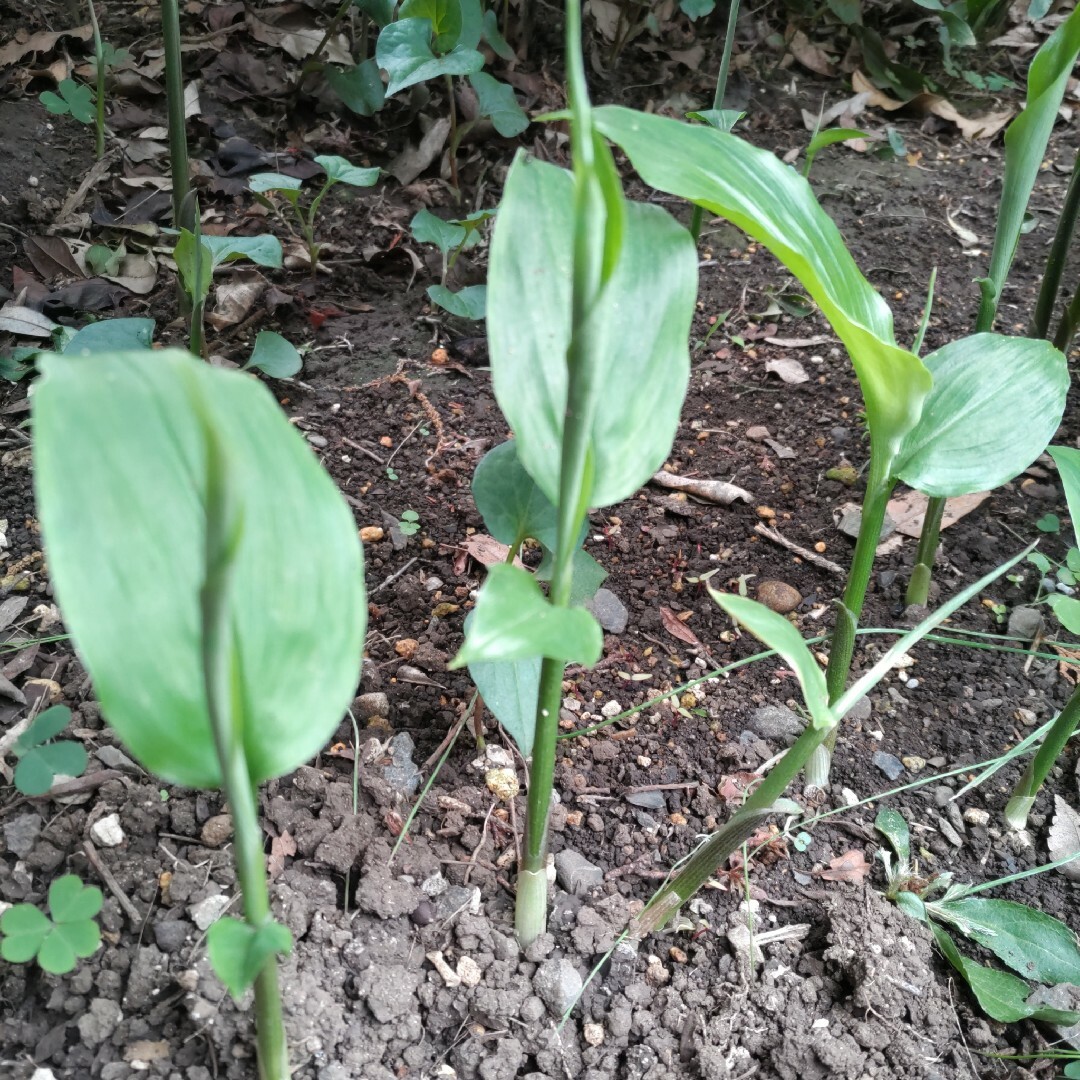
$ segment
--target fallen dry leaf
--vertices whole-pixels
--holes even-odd
[[[489,535],[476,533],[467,537],[460,543],[459,547],[464,549],[473,559],[485,566],[505,562],[509,549],[508,545],[503,544]],[[515,558],[514,565],[524,569],[524,565],[519,558]]]
[[[815,872],[817,876],[825,880],[859,883],[863,881],[871,867],[861,849],[853,849],[829,861],[829,869]]]
[[[92,26],[88,24],[73,29],[55,32],[43,31],[27,37],[25,31],[18,31],[13,40],[0,49],[0,68],[11,66],[27,55],[50,51],[59,39],[65,37],[73,37],[79,40],[86,41],[92,37]]]
[[[286,857],[292,857],[297,853],[296,841],[288,831],[284,830],[281,835],[272,839],[271,844],[271,849],[267,864],[267,869],[270,880],[274,880],[284,870]]]
[[[1047,839],[1048,850],[1052,860],[1056,861],[1075,854],[1080,854],[1080,814],[1059,796],[1054,795],[1055,812]],[[1058,868],[1058,872],[1071,881],[1080,881],[1080,858]]]
[[[76,261],[65,241],[57,236],[34,236],[25,238],[23,245],[24,251],[37,272],[45,281],[50,281],[54,278],[64,276],[75,278],[82,278],[86,276]]]
[[[700,641],[678,616],[667,607],[661,606],[659,610],[664,629],[674,637],[694,647],[701,647]]]
[[[651,482],[659,486],[683,491],[692,496],[707,502],[728,505],[737,500],[751,502],[751,495],[743,489],[727,482],[697,478],[687,478],[661,471],[652,476]]]
[[[738,807],[742,805],[751,789],[759,783],[762,778],[759,774],[750,772],[740,772],[722,776],[718,789],[718,794],[729,807]]]
[[[767,372],[777,374],[785,384],[796,385],[809,381],[809,377],[800,361],[788,358],[778,358],[767,361],[765,367]]]
[[[927,501],[927,495],[915,491],[910,491],[889,501],[887,508],[887,515],[895,524],[896,531],[908,537],[916,538],[920,537]],[[984,491],[951,498],[946,501],[941,528],[948,528],[982,504],[992,492]]]
[[[815,73],[823,76],[830,77],[836,73],[831,57],[820,46],[810,42],[806,34],[801,31],[796,31],[788,44],[788,50],[802,66]]]

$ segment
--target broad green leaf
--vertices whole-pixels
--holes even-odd
[[[933,496],[950,497],[997,487],[1021,472],[1042,453],[1060,424],[1070,380],[1065,357],[1047,342],[989,334],[977,334],[949,343],[924,359],[934,384],[917,425],[909,432],[894,463],[893,474],[917,490]]]
[[[493,448],[481,459],[474,472],[471,488],[476,506],[490,535],[503,544],[518,547],[525,538],[537,539],[548,548],[554,547],[557,522],[556,510],[519,461],[515,440],[508,440]]]
[[[840,128],[830,128],[818,132],[814,135],[807,147],[805,153],[804,175],[808,176],[812,167],[813,162],[818,152],[828,146],[841,142],[870,137],[867,133],[858,129]]]
[[[937,14],[947,31],[950,45],[954,47],[970,47],[976,45],[976,39],[969,24],[958,14],[939,0],[914,0],[918,5]]]
[[[155,320],[151,318],[119,318],[100,320],[78,330],[64,346],[61,351],[65,354],[74,356],[94,354],[104,352],[150,348],[155,327]]]
[[[689,371],[688,335],[696,291],[696,254],[688,233],[660,207],[632,203],[626,207],[625,235],[613,275],[594,308],[590,332],[600,344],[590,360],[590,380],[596,391],[590,400],[592,487],[582,494],[582,505],[605,506],[630,496],[660,467],[669,451],[678,423]],[[558,496],[563,420],[566,412],[568,384],[566,354],[570,342],[574,183],[570,173],[519,154],[510,172],[492,236],[488,291],[488,327],[493,384],[497,400],[516,435],[521,462],[553,503]]]
[[[302,181],[298,178],[279,173],[268,172],[255,174],[248,177],[250,190],[257,193],[272,192],[279,192],[289,197],[291,192],[290,202],[296,203],[296,195],[302,187]]]
[[[1053,611],[1055,616],[1064,628],[1073,634],[1080,634],[1080,602],[1074,598],[1052,593],[1047,599],[1047,603]]]
[[[213,274],[214,254],[205,236],[197,237],[187,229],[181,229],[173,252],[173,256],[185,291],[195,304],[203,300],[208,296]]]
[[[427,19],[431,24],[435,52],[440,54],[448,52],[458,43],[462,28],[462,7],[461,0],[403,0],[398,13],[398,20],[415,19]],[[470,47],[475,48],[475,41]]]
[[[205,576],[206,421],[214,425],[243,513],[231,602],[244,695],[243,742],[252,783],[289,771],[318,751],[343,715],[357,684],[365,621],[362,556],[351,512],[310,449],[286,420],[267,388],[246,374],[208,367],[179,350],[99,355],[93,363],[50,354],[39,361],[43,375],[33,399],[37,499],[47,554],[61,609],[111,725],[141,764],[169,781],[191,787],[217,787],[221,777],[205,703],[199,595]]]
[[[931,385],[931,375],[915,355],[895,344],[891,312],[886,303],[860,272],[835,226],[819,205],[808,183],[775,156],[729,133],[610,105],[595,110],[596,127],[624,151],[645,182],[662,191],[682,197],[724,217],[767,247],[800,280],[846,346],[861,384],[873,447],[881,462],[891,462],[905,433],[915,424]]]
[[[286,926],[272,920],[258,927],[233,917],[226,916],[218,919],[209,929],[207,936],[208,953],[215,972],[235,999],[241,998],[271,958],[277,954],[286,954],[292,949],[292,935]]]
[[[378,181],[381,171],[379,167],[362,167],[351,164],[345,157],[333,155],[319,155],[314,158],[315,163],[323,168],[329,180],[342,183],[356,187],[371,187]]]
[[[289,378],[298,373],[302,367],[302,359],[296,348],[280,334],[272,331],[259,331],[252,353],[244,368],[260,370],[270,377],[278,379]]]
[[[593,665],[600,658],[603,645],[601,628],[592,614],[582,608],[557,607],[549,603],[530,573],[512,566],[497,563],[489,568],[487,579],[480,592],[466,641],[449,666],[454,669],[482,661],[518,660],[537,657]]]
[[[72,873],[55,879],[51,884],[48,893],[48,902],[51,915],[54,921],[59,924],[92,919],[100,912],[103,902],[102,892],[96,887],[84,885],[80,878]]]
[[[387,26],[393,19],[397,0],[352,0],[354,6],[374,20],[380,28]]]
[[[571,606],[586,605],[594,597],[608,575],[608,571],[594,558],[579,546],[574,549],[572,560],[572,582],[569,600]],[[538,581],[549,581],[554,567],[553,552],[545,545],[543,558],[534,575]],[[589,524],[586,520],[579,543],[583,540]]]
[[[464,287],[456,293],[445,286],[436,284],[427,288],[426,293],[432,301],[452,315],[474,321],[481,321],[486,317],[487,297],[487,286],[482,284]]]
[[[815,658],[796,628],[789,621],[758,602],[745,597],[725,593],[709,588],[710,596],[724,611],[739,622],[764,644],[779,653],[795,672],[814,725],[819,728],[830,727],[834,722],[834,717],[829,705],[825,677]]]
[[[485,14],[483,0],[459,0],[461,13],[461,29],[455,44],[458,48],[477,49],[484,35]]]
[[[87,751],[79,742],[62,741],[36,746],[26,751],[17,763],[13,778],[15,787],[23,794],[32,797],[42,795],[49,791],[57,776],[79,777],[85,771],[88,761]]]
[[[979,325],[990,330],[1000,294],[1012,265],[1031,193],[1038,176],[1060,105],[1080,52],[1080,7],[1077,7],[1040,47],[1028,70],[1026,102],[1024,110],[1007,127],[1004,138],[1006,150],[1002,194],[988,276],[981,282],[982,300],[979,315]]]
[[[827,0],[828,7],[845,25],[850,26],[861,22],[861,0]]]
[[[1074,448],[1061,446],[1051,446],[1049,452],[1057,466],[1065,494],[1073,529],[1073,538],[1080,538],[1080,451]]]
[[[464,242],[467,236],[466,229],[455,222],[446,221],[426,209],[421,209],[414,216],[410,223],[410,230],[415,240],[421,243],[430,243],[437,247],[444,256]]]
[[[482,54],[472,48],[459,47],[442,56],[437,56],[431,51],[432,22],[425,18],[405,18],[394,22],[380,32],[376,46],[376,62],[390,77],[386,92],[387,98],[410,86],[444,75],[466,75],[481,71],[484,62]]]
[[[482,71],[469,76],[469,81],[476,93],[481,115],[489,117],[499,135],[508,138],[516,137],[527,128],[530,122],[528,117],[518,102],[512,87]]]
[[[283,253],[280,241],[275,235],[267,234],[251,237],[227,236],[215,236],[203,234],[201,238],[205,246],[209,248],[213,256],[213,266],[217,266],[240,259],[246,259],[258,265],[270,268],[281,268],[283,260]]]
[[[956,922],[962,932],[988,949],[1016,971],[1029,978],[1049,984],[1070,983],[1080,985],[1080,947],[1073,931],[1062,922],[1040,911],[1016,902],[975,897],[967,897],[960,900],[936,903],[933,908]]]
[[[498,22],[498,14],[492,7],[483,12],[482,25],[482,37],[497,55],[502,59],[508,61],[512,61],[516,58],[514,51],[506,41],[501,32]]]
[[[54,705],[40,713],[19,738],[16,743],[16,753],[21,753],[33,747],[44,743],[61,733],[71,721],[71,713],[68,707],[61,705]]]
[[[382,108],[385,100],[385,89],[377,62],[372,57],[350,68],[340,68],[329,64],[324,72],[327,82],[348,108],[358,115],[366,117],[374,115]]]
[[[531,755],[533,745],[542,661],[539,656],[515,661],[475,662],[468,665],[469,674],[485,704],[513,740],[524,757]]]
[[[31,904],[16,904],[8,909],[0,918],[0,933],[3,937],[0,947],[0,955],[5,960],[12,963],[24,963],[30,961],[37,955],[41,945],[53,928],[52,922],[36,907]]]
[[[879,811],[875,819],[875,828],[884,835],[892,847],[899,861],[903,864],[910,864],[910,832],[906,821],[899,812],[891,808],[883,807]]]

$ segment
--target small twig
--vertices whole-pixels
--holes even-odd
[[[369,595],[372,595],[393,582],[403,575],[410,567],[418,561],[418,557],[413,557],[397,571],[377,586],[370,591]]]
[[[699,782],[689,782],[687,783],[680,783],[649,785],[624,789],[622,793],[624,795],[657,791],[676,790],[694,790],[701,786]]]
[[[398,445],[385,463],[385,467],[389,467],[393,460],[415,433],[429,418],[426,416],[416,423],[416,424]]]
[[[846,575],[847,571],[842,567],[817,553],[802,547],[785,537],[777,531],[761,523],[757,523],[753,529],[756,533],[793,552],[811,563],[829,571],[841,575]]]
[[[346,437],[342,436],[340,441],[344,444],[364,454],[373,460],[382,467],[385,467],[386,463],[374,452],[353,440]]]
[[[115,878],[102,861],[94,845],[90,840],[86,840],[83,845],[83,849],[91,865],[116,899],[134,926],[141,926],[145,920],[124,892]]]
[[[56,799],[84,793],[92,790],[110,780],[123,778],[123,774],[120,770],[104,769],[54,786],[47,792],[40,796],[24,796],[7,805],[0,810],[0,815],[6,814],[25,803],[49,799]]]
[[[488,826],[496,805],[496,801],[493,801],[486,815],[482,829],[481,837],[468,862],[468,867],[465,872],[463,878],[463,885],[468,885],[470,876],[472,871],[475,867],[481,851],[486,841],[487,837]]]

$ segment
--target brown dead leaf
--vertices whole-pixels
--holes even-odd
[[[797,385],[809,381],[809,376],[800,362],[791,358],[783,357],[767,361],[765,367],[767,372],[775,374],[786,384]]]
[[[49,281],[57,277],[82,278],[86,276],[79,266],[64,240],[57,236],[32,236],[26,238],[23,243],[24,250],[31,263],[44,280]]]
[[[740,807],[745,800],[747,795],[762,779],[759,774],[750,772],[741,772],[722,776],[718,791],[719,795],[729,807]]]
[[[486,534],[477,533],[465,538],[459,546],[464,549],[473,559],[485,566],[504,562],[509,551],[508,545],[503,544]],[[514,565],[524,569],[524,565],[519,558],[515,558]]]
[[[272,839],[270,854],[267,863],[267,870],[270,880],[274,880],[284,870],[286,857],[296,856],[297,848],[295,840],[288,831],[284,830],[281,835]]]
[[[701,647],[700,641],[678,616],[667,607],[661,606],[659,610],[664,628],[669,634],[693,647]]]
[[[707,502],[728,505],[737,500],[751,502],[751,494],[741,488],[727,482],[697,478],[687,478],[661,471],[652,476],[651,482],[659,486],[671,489],[684,491],[689,495]]]
[[[88,24],[73,29],[55,32],[43,31],[28,37],[25,31],[18,31],[13,40],[0,49],[0,68],[11,66],[30,54],[46,53],[52,50],[58,40],[64,37],[71,37],[87,42],[92,36],[92,26]]]
[[[215,289],[215,305],[213,310],[206,315],[207,322],[218,331],[237,324],[248,317],[267,287],[267,281],[258,274],[249,274],[217,285]]]
[[[1075,686],[1080,680],[1080,650],[1069,649],[1055,643],[1049,643],[1051,647],[1061,658],[1058,665],[1059,673],[1065,681]]]
[[[887,507],[887,515],[895,524],[897,532],[909,537],[916,538],[920,537],[927,501],[927,495],[914,491],[909,492],[890,500]],[[983,503],[991,494],[988,490],[947,499],[945,506],[941,528],[948,528]]]
[[[829,869],[825,870],[815,871],[816,876],[829,881],[842,881],[856,883],[863,882],[872,865],[866,861],[865,855],[861,849],[853,849],[829,861]]]
[[[805,33],[797,30],[788,43],[788,50],[802,66],[819,75],[830,77],[836,73],[831,57],[818,45],[811,43]]]
[[[257,18],[249,12],[247,16],[247,25],[252,37],[260,43],[280,49],[295,60],[304,60],[316,51],[323,39],[323,31],[308,21],[293,27],[272,24]],[[348,47],[348,42],[344,35],[338,34],[328,40],[323,48],[323,57],[331,63],[352,66],[355,62]]]
[[[867,104],[873,107],[882,109],[889,112],[898,110],[904,107],[905,103],[889,96],[875,86],[866,75],[857,69],[852,75],[852,87],[857,93],[868,95]]]

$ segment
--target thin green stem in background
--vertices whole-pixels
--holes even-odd
[[[1052,243],[1048,254],[1041,287],[1030,329],[1031,336],[1039,338],[1049,338],[1050,327],[1057,301],[1080,206],[1080,151],[1076,156]]]
[[[191,308],[189,323],[189,351],[198,358],[205,358],[205,303],[207,292],[203,289],[204,275],[212,272],[207,253],[201,242],[201,215],[199,210],[197,197],[193,191],[186,204],[192,207],[194,246],[194,289],[190,298]]]
[[[185,203],[190,186],[179,18],[178,0],[161,0],[161,13],[164,48],[168,122],[174,227],[193,229],[193,222],[190,216],[191,211]]]
[[[95,54],[96,97],[95,132],[95,155],[97,160],[101,160],[104,155],[105,109],[105,74],[104,49],[95,8],[93,0],[88,0],[88,8],[91,21]]]
[[[1080,328],[1080,281],[1078,281],[1076,290],[1060,321],[1054,340],[1055,347],[1064,352],[1068,349]]]
[[[725,96],[740,6],[740,0],[730,0],[728,18],[720,66],[715,88],[712,108],[718,111],[722,109]],[[696,245],[700,237],[703,219],[703,208],[699,205],[695,205],[690,230]]]

